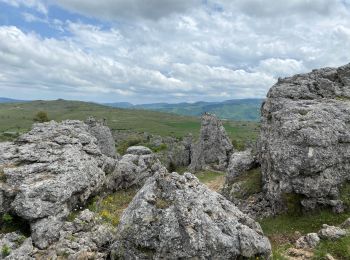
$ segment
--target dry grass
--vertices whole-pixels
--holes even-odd
[[[217,192],[218,191],[221,189],[225,181],[225,173],[219,172],[208,171],[204,171],[197,174],[196,175],[199,180],[204,184],[208,186],[208,188],[212,190]]]

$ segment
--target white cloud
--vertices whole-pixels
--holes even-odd
[[[88,99],[96,99],[110,101],[124,100],[138,102],[216,100],[250,97],[264,97],[270,87],[278,78],[308,71],[318,67],[341,65],[350,62],[350,53],[345,51],[350,48],[350,10],[341,0],[319,1],[298,0],[274,1],[244,0],[246,1],[211,0],[208,4],[194,5],[195,1],[171,1],[172,5],[165,5],[171,0],[147,2],[143,0],[118,1],[104,0],[95,6],[93,1],[71,1],[57,0],[56,4],[83,14],[100,17],[101,24],[85,24],[81,22],[63,21],[53,19],[49,20],[50,25],[64,32],[64,37],[48,38],[13,27],[0,26],[0,89],[10,93],[9,87],[20,89],[19,93],[27,93],[31,96],[42,95],[59,97],[63,95]],[[214,1],[223,7],[214,9],[212,5]],[[27,20],[36,20],[29,14],[25,16]],[[108,26],[103,22],[108,19]]]

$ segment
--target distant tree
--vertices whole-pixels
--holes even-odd
[[[45,122],[49,121],[49,119],[47,113],[43,111],[38,111],[40,112],[36,113],[35,118],[34,116],[33,121],[38,122]]]

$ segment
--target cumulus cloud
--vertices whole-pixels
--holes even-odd
[[[48,13],[48,11],[47,7],[43,1],[39,0],[0,0],[0,2],[8,4],[12,6],[18,7],[23,6],[36,9],[38,11],[41,13],[46,14]]]
[[[76,97],[80,99],[93,99],[101,101],[131,101],[136,103],[165,101],[169,102],[184,101],[213,100],[253,97],[264,97],[270,87],[279,78],[309,71],[315,68],[327,66],[338,66],[350,62],[350,53],[343,50],[350,49],[350,15],[349,8],[342,0],[316,1],[287,0],[283,2],[275,0],[266,1],[252,0],[238,1],[218,0],[198,1],[138,0],[120,1],[105,0],[97,1],[55,0],[56,4],[71,11],[86,15],[99,17],[100,21],[91,24],[54,18],[50,17],[50,8],[46,20],[51,28],[57,28],[62,35],[50,38],[40,35],[40,31],[28,30],[12,26],[0,26],[0,89],[5,93],[13,93],[13,89],[18,89],[17,93],[28,93],[32,96],[39,95],[50,97]],[[38,16],[28,13],[23,15],[28,22],[37,21]],[[7,1],[22,2],[19,0],[0,0]]]

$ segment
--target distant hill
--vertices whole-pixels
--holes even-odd
[[[2,97],[0,97],[0,103],[12,103],[25,102],[29,102],[27,101],[14,99]]]
[[[221,102],[211,102],[181,103],[174,104],[164,103],[143,104],[139,105],[133,105],[129,103],[111,103],[103,104],[108,106],[120,108],[127,108],[147,110],[159,111],[177,114],[182,115],[195,116],[199,116],[205,112],[207,112],[215,114],[222,119],[234,120],[241,121],[260,121],[260,109],[263,99],[235,99]]]
[[[192,133],[194,137],[198,136],[200,128],[200,121],[198,117],[185,116],[168,113],[145,110],[127,109],[114,108],[87,102],[58,100],[52,101],[36,101],[21,103],[8,103],[0,104],[0,135],[5,132],[24,132],[31,128],[33,122],[33,118],[38,111],[43,111],[47,112],[49,119],[59,121],[67,119],[73,119],[84,120],[89,116],[94,116],[98,118],[106,118],[109,126],[112,130],[127,131],[146,132],[163,136],[183,137],[189,133]],[[224,125],[226,130],[235,143],[243,143],[255,139],[259,130],[259,125],[255,122],[224,121]]]

